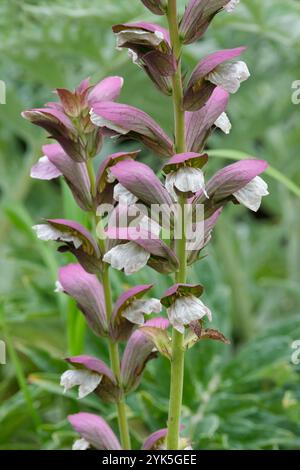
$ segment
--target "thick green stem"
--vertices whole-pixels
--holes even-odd
[[[124,394],[122,393],[118,403],[117,404],[118,420],[121,442],[122,448],[125,450],[130,450],[131,446],[130,437],[126,413],[126,406]],[[111,318],[113,306],[112,303],[112,297],[109,270],[109,266],[107,263],[103,263],[103,268],[101,277],[103,286],[107,319],[109,321]],[[121,383],[120,360],[118,344],[110,340],[109,341],[109,351],[111,368],[119,384]],[[102,220],[97,218],[97,215],[95,218],[97,226],[97,231],[99,236],[98,241],[100,250],[102,254],[106,252],[106,246],[103,234],[103,227]],[[96,193],[95,176],[93,166],[91,160],[88,160],[87,165],[87,170],[90,178],[92,195]]]
[[[184,370],[184,335],[173,329],[172,342],[171,377],[169,410],[168,425],[167,448],[171,450],[178,450],[179,444],[180,422],[183,392]],[[178,63],[178,69],[172,80],[173,90],[174,121],[175,125],[175,143],[177,152],[182,153],[186,151],[185,134],[185,119],[184,112],[182,108],[183,92],[181,66],[181,46],[178,28],[177,15],[177,4],[176,0],[169,0],[167,15],[172,46],[175,55]],[[176,250],[179,261],[179,269],[176,275],[176,282],[181,283],[186,283],[186,271],[187,267],[186,258],[186,245],[185,226],[184,207],[186,201],[184,197],[180,197],[180,202],[182,213],[182,224],[181,237],[177,242]]]

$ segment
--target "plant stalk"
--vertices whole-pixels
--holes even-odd
[[[168,424],[167,449],[176,451],[179,447],[180,421],[182,404],[184,373],[184,335],[173,328],[172,340],[171,379]],[[186,151],[185,132],[185,115],[182,108],[183,96],[183,91],[181,67],[181,44],[179,34],[177,16],[177,4],[176,0],[168,0],[167,16],[172,47],[177,60],[178,66],[177,71],[172,79],[173,98],[175,133],[175,145],[177,153],[182,153]],[[182,224],[181,237],[177,242],[176,250],[179,261],[179,269],[176,275],[176,282],[181,283],[185,283],[187,266],[186,259],[186,243],[184,210],[186,199],[183,195],[179,201],[181,206],[182,216]]]
[[[130,450],[131,446],[130,437],[126,413],[126,405],[123,391],[120,398],[120,399],[116,405],[117,407],[119,429],[122,448],[125,450]],[[109,272],[109,266],[107,263],[103,263],[102,280],[105,301],[106,313],[108,322],[110,321],[113,309],[111,288]],[[108,339],[109,347],[109,351],[111,368],[119,385],[121,382],[120,360],[118,344]],[[104,231],[102,222],[103,221],[96,216],[95,218],[97,226],[97,230],[101,232],[98,241],[100,250],[102,254],[106,252],[106,246],[104,238],[102,235]],[[87,170],[89,175],[91,186],[91,191],[94,197],[96,193],[95,174],[91,159],[89,159],[87,163]]]

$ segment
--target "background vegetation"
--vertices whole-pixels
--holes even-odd
[[[258,214],[254,215],[243,208],[227,208],[215,232],[213,242],[207,249],[207,256],[190,271],[190,280],[202,282],[206,286],[205,301],[213,310],[215,325],[232,339],[231,347],[203,342],[187,354],[183,420],[188,424],[185,433],[191,437],[195,449],[300,449],[300,367],[290,363],[292,341],[300,338],[300,296],[299,197],[300,193],[299,126],[300,107],[291,104],[291,83],[300,78],[300,6],[297,0],[243,0],[234,14],[218,16],[205,39],[187,49],[184,62],[187,71],[205,54],[221,48],[248,45],[246,60],[253,76],[230,101],[229,114],[234,127],[229,137],[217,133],[210,142],[212,153],[209,174],[232,158],[241,158],[243,153],[267,159],[277,170],[279,178],[288,177],[284,184],[267,175],[271,193]],[[58,267],[71,259],[55,253],[56,246],[37,241],[30,227],[44,217],[63,216],[85,222],[64,185],[56,182],[39,182],[29,178],[29,168],[41,155],[41,145],[46,142],[46,134],[20,118],[21,109],[39,106],[52,99],[51,91],[56,87],[74,88],[83,77],[91,76],[94,82],[107,74],[121,74],[126,79],[121,101],[143,108],[171,132],[172,126],[170,102],[157,92],[142,72],[128,60],[127,54],[116,50],[110,27],[113,23],[155,19],[138,0],[89,0],[0,0],[0,78],[7,84],[7,104],[0,107],[0,202],[1,206],[0,297],[0,339],[5,339],[8,351],[7,366],[0,366],[0,449],[55,449],[70,448],[74,435],[66,419],[67,414],[81,410],[89,410],[103,415],[114,428],[116,420],[114,409],[101,403],[92,395],[78,403],[75,392],[63,396],[59,383],[59,375],[66,367],[63,358],[68,354],[84,352],[103,355],[105,346],[88,331],[72,300],[53,292]],[[142,384],[128,402],[132,432],[137,449],[150,432],[165,426],[169,385],[168,365],[163,358],[148,365]],[[158,281],[155,294],[159,296],[169,284],[148,268],[141,274],[127,278],[117,273],[113,274],[114,295],[137,282]],[[144,149],[141,157],[155,168],[160,161]],[[108,143],[98,159],[118,149]],[[138,148],[136,143],[128,143],[125,148]]]

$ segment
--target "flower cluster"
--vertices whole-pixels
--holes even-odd
[[[184,144],[172,139],[153,118],[140,109],[117,102],[123,83],[122,77],[107,77],[93,87],[87,78],[73,91],[56,89],[59,102],[48,103],[45,107],[23,111],[23,117],[43,128],[55,142],[43,147],[43,155],[30,171],[33,178],[48,180],[62,176],[68,185],[79,207],[90,214],[98,226],[95,234],[75,221],[62,219],[47,219],[33,228],[41,240],[59,242],[59,252],[71,252],[78,261],[59,269],[56,291],[72,296],[95,335],[107,338],[111,361],[109,365],[98,358],[85,355],[66,358],[69,367],[60,379],[65,391],[77,385],[79,399],[93,392],[104,402],[117,403],[122,443],[103,419],[88,412],[69,416],[70,423],[80,436],[73,448],[77,450],[131,448],[126,416],[125,397],[138,387],[148,361],[161,354],[172,361],[176,352],[175,337],[181,341],[181,351],[187,350],[203,338],[228,342],[219,331],[206,327],[207,321],[212,321],[212,313],[200,298],[205,289],[199,284],[188,284],[185,274],[186,267],[200,260],[202,251],[210,240],[215,225],[223,209],[228,203],[241,204],[253,211],[258,211],[263,196],[268,194],[267,184],[259,175],[268,167],[265,161],[251,158],[226,166],[206,181],[205,174],[209,159],[204,150],[209,137],[218,127],[227,135],[232,126],[226,113],[230,94],[237,92],[242,82],[250,77],[246,63],[236,59],[245,51],[244,47],[215,52],[200,60],[184,86],[181,71],[181,48],[196,41],[203,35],[216,14],[233,11],[239,0],[190,0],[183,16],[172,32],[154,23],[117,24],[113,28],[118,49],[127,48],[132,59],[147,75],[161,92],[173,98],[183,122],[182,133]],[[162,274],[174,274],[176,282],[158,299],[149,296],[152,285],[137,285],[124,292],[112,303],[108,269],[113,268],[130,275],[147,266]],[[93,158],[101,152],[103,139],[111,137],[133,140],[146,147],[155,155],[164,158],[161,177],[157,176],[150,167],[138,161],[139,150],[117,153],[104,157],[95,175]],[[184,205],[192,215],[203,206],[203,216],[196,228],[197,246],[189,250],[183,235],[176,240],[174,226]],[[144,443],[143,449],[166,449],[166,437],[172,433],[171,427],[154,432]],[[177,2],[141,0],[154,15],[167,16],[172,27],[171,5]],[[169,239],[161,238],[166,214],[171,214]],[[114,215],[128,215],[126,224],[110,223]],[[109,218],[101,217],[101,204],[110,204]],[[130,211],[142,205],[140,216],[132,223]],[[176,445],[181,449],[189,448],[190,443],[181,437]],[[119,358],[119,345],[125,343],[123,357]],[[178,85],[182,90],[178,103]],[[150,209],[159,207],[158,215]],[[183,228],[187,219],[182,219]]]

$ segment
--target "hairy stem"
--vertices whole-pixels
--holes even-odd
[[[123,392],[117,404],[118,420],[122,449],[130,451],[131,447],[130,437],[126,413],[126,404]],[[108,323],[111,317],[113,308],[110,278],[109,273],[109,266],[107,263],[103,263],[103,268],[101,277],[103,286],[107,319]],[[120,362],[119,349],[118,344],[110,340],[109,341],[109,351],[111,368],[119,384],[121,383]],[[101,253],[104,254],[106,250],[106,246],[103,234],[104,229],[103,228],[102,220],[96,216],[95,218],[97,226],[97,231],[99,234],[98,242]],[[94,169],[91,160],[88,160],[87,165],[87,170],[89,175],[91,186],[92,195],[96,195],[96,190]]]
[[[179,444],[180,422],[183,392],[184,370],[184,335],[173,329],[172,338],[171,380],[168,424],[167,447],[169,449],[178,450]],[[172,47],[178,63],[177,71],[172,80],[174,113],[175,135],[175,144],[177,153],[182,153],[186,151],[185,134],[185,119],[184,112],[182,108],[183,95],[183,91],[181,67],[181,46],[178,28],[177,13],[177,4],[176,0],[169,0],[167,14]],[[184,214],[185,198],[181,196],[180,201],[182,212],[182,226],[181,237],[177,242],[176,250],[179,261],[179,269],[176,275],[176,282],[181,283],[186,283],[186,243]]]

